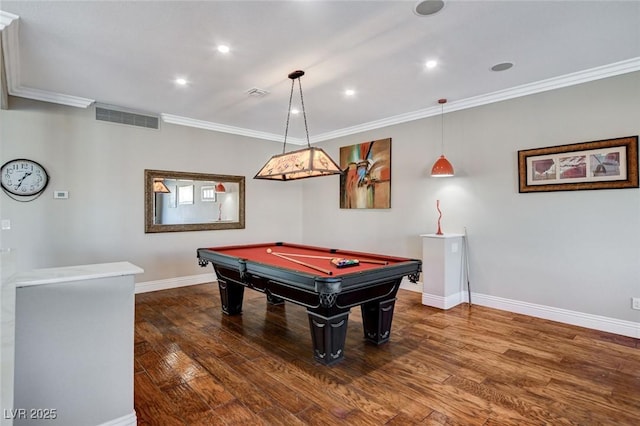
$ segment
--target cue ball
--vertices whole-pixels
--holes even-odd
[[[272,253],[272,248],[271,250],[270,248],[266,250],[268,254],[269,253]]]

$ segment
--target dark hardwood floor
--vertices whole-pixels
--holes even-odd
[[[378,347],[364,342],[359,308],[351,310],[344,361],[328,368],[313,361],[306,309],[292,304],[269,306],[263,294],[246,289],[243,315],[231,317],[222,315],[217,285],[207,284],[136,295],[135,339],[135,408],[139,425],[335,425],[411,425],[640,425],[640,340],[476,306],[461,305],[446,312],[421,305],[421,294],[400,289],[396,306],[390,342]]]

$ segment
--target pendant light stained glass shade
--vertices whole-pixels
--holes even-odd
[[[283,180],[281,181],[323,176],[342,173],[338,165],[328,156],[324,150],[314,147],[311,147],[303,149],[273,156],[253,178],[260,179]]]

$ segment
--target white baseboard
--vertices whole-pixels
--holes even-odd
[[[552,307],[513,300],[482,294],[472,293],[472,303],[488,307],[545,319],[578,326],[612,333],[635,338],[640,338],[640,323],[601,316]]]
[[[423,293],[422,296],[422,304],[446,310],[456,306],[467,301],[467,297],[465,293],[461,292],[445,297]]]
[[[622,320],[558,308],[476,293],[471,293],[472,303],[479,305],[525,315],[612,333],[635,338],[640,338],[640,323]],[[135,294],[206,283],[217,281],[214,273],[205,274],[136,283]],[[449,309],[459,304],[468,302],[468,293],[464,291],[445,297],[422,293],[422,304],[442,309]],[[401,289],[417,292],[422,292],[423,286],[422,282],[412,283],[405,278],[400,285]]]
[[[136,283],[135,288],[135,294],[175,288],[212,282],[216,281],[215,273],[210,273],[188,276],[143,282]]]
[[[112,420],[101,424],[100,426],[137,426],[137,417],[135,411],[133,412],[127,415]]]
[[[471,293],[471,303],[492,308],[573,325],[640,339],[640,323],[617,319],[547,306],[476,293]],[[468,293],[461,292],[445,297],[422,293],[422,304],[442,309],[449,309],[457,305],[468,301]]]

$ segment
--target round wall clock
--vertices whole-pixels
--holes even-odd
[[[2,189],[10,196],[15,199],[21,201],[30,201],[36,198],[45,190],[49,181],[49,177],[43,166],[33,160],[25,159],[16,159],[7,162],[0,168],[0,181]],[[19,197],[24,199],[15,198],[14,196]]]

